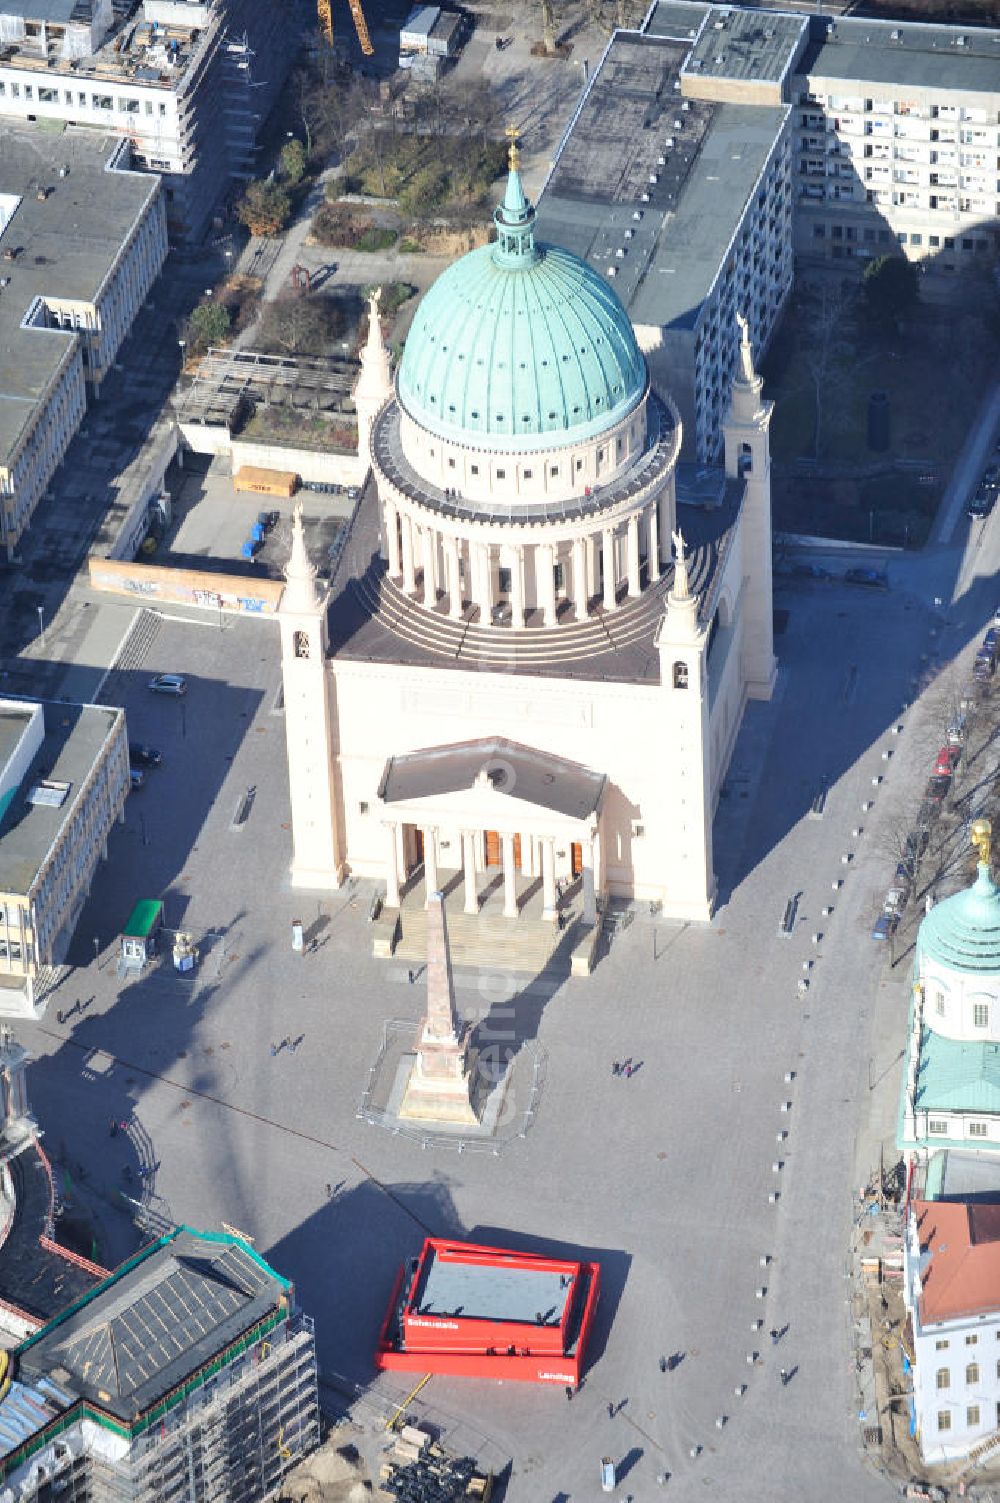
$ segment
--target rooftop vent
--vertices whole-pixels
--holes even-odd
[[[893,29],[890,34],[890,38],[892,41],[897,42],[901,40],[901,32],[897,29]]]
[[[955,38],[955,45],[959,47],[964,47],[966,44],[966,36],[961,34]]]
[[[70,787],[68,782],[49,779],[42,779],[33,786],[28,795],[27,802],[32,805],[55,807],[60,807],[67,797]]]
[[[689,100],[683,100],[681,104],[681,111],[686,113],[690,111],[691,105]]]
[[[59,172],[58,174],[61,179],[65,179],[69,175],[70,169],[68,165],[64,165],[59,168]]]

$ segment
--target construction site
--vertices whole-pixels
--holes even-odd
[[[71,1503],[144,1503],[183,1497],[208,1503],[246,1503],[275,1492],[286,1472],[319,1444],[319,1416],[312,1322],[297,1308],[293,1288],[239,1237],[179,1229],[154,1242],[22,1343],[10,1356],[0,1399],[0,1473],[5,1498],[42,1499],[57,1491]]]

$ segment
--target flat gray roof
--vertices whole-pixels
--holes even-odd
[[[72,816],[84,782],[123,714],[122,710],[100,706],[44,702],[45,732],[42,743],[10,805],[0,820],[0,890],[27,895],[57,835]],[[33,784],[43,777],[71,785],[62,806],[27,803],[27,795]]]
[[[234,1239],[197,1233],[184,1228],[144,1256],[125,1264],[109,1280],[19,1348],[18,1373],[23,1382],[53,1378],[61,1388],[128,1422],[132,1423],[274,1309],[289,1287],[264,1261]]]
[[[544,1268],[506,1267],[497,1263],[446,1261],[431,1253],[426,1260],[414,1306],[415,1313],[426,1316],[458,1315],[464,1318],[539,1324],[558,1324],[573,1288],[558,1271]]]
[[[94,302],[125,240],[151,198],[159,191],[159,179],[153,175],[107,169],[108,160],[121,143],[118,138],[68,130],[62,133],[22,128],[5,119],[0,134],[0,195],[20,196],[21,201],[0,236],[0,251],[17,250],[14,261],[0,260],[3,276],[11,279],[0,295],[0,464],[8,459],[34,412],[36,403],[78,335],[66,331],[20,327],[35,296]],[[50,189],[43,202],[36,197],[40,188]],[[59,178],[59,168],[68,167],[68,176]]]
[[[0,14],[18,17],[31,21],[42,21],[50,23],[64,24],[70,21],[89,22],[92,17],[92,0],[0,0]]]
[[[782,79],[808,25],[807,18],[790,14],[714,5],[709,13],[698,41],[692,48],[684,71],[699,76],[723,77],[743,81],[759,80],[777,83]]]
[[[861,19],[837,19],[834,25],[814,17],[811,22],[811,41],[795,72],[807,77],[921,88],[953,89],[971,93],[1000,94],[1000,30],[958,25],[931,25]]]
[[[619,32],[594,79],[538,205],[538,238],[561,245],[583,258],[605,277],[611,265],[618,271],[611,282],[635,324],[690,329],[710,289],[790,108],[683,100],[674,86],[690,44]]]
[[[693,40],[702,21],[711,8],[708,4],[698,4],[691,0],[660,0],[652,11],[644,33],[653,36]]]

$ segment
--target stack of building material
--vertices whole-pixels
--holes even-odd
[[[453,1457],[426,1432],[418,1427],[407,1425],[400,1432],[379,1471],[379,1483],[375,1496],[380,1499],[431,1500],[435,1503],[458,1503],[462,1500],[476,1500],[480,1503],[488,1503],[492,1495],[493,1474],[479,1469],[471,1457]]]

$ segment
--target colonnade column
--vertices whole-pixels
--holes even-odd
[[[659,522],[658,501],[654,501],[648,509],[647,517],[648,525],[648,541],[649,579],[651,583],[660,578],[659,540]]]
[[[511,611],[512,627],[517,628],[523,628],[525,607],[524,592],[524,552],[522,547],[518,545],[512,551],[510,560],[511,582]]]
[[[434,606],[436,602],[436,535],[432,528],[426,527],[421,530],[421,546],[423,569],[423,603],[427,606]]]
[[[615,558],[614,533],[613,529],[604,529],[602,536],[603,583],[603,603],[605,610],[611,611],[615,609],[616,603]]]
[[[464,911],[469,914],[477,914],[479,910],[479,904],[476,884],[475,839],[473,832],[463,831],[462,836],[464,879]]]
[[[583,919],[585,923],[593,925],[597,918],[594,861],[594,839],[587,839],[582,844],[582,879]]]
[[[518,917],[516,890],[515,842],[513,834],[501,834],[504,887],[504,917],[514,918]]]
[[[447,590],[449,598],[449,615],[454,619],[460,619],[462,612],[462,586],[460,572],[458,539],[452,537],[445,537],[444,542],[447,582]]]
[[[640,554],[639,537],[639,518],[638,513],[632,513],[629,517],[627,523],[627,590],[630,597],[637,597],[641,592]]]
[[[473,558],[473,598],[480,610],[480,625],[490,625],[492,620],[492,586],[489,545],[478,542],[470,544]]]
[[[437,829],[433,827],[424,827],[422,831],[424,868],[426,899],[429,900],[431,894],[437,892],[439,887],[437,860]]]
[[[393,577],[398,577],[400,573],[400,558],[398,509],[393,501],[386,499],[384,506],[385,532],[389,574]]]
[[[405,593],[412,594],[415,590],[414,551],[413,526],[410,516],[401,512],[403,588]]]
[[[384,827],[386,834],[386,890],[385,907],[390,908],[398,908],[400,904],[397,849],[397,822],[387,822]]]
[[[552,626],[557,625],[557,613],[554,568],[554,548],[548,544],[541,544],[536,547],[536,574],[543,617],[543,625]]]
[[[572,539],[571,569],[572,575],[572,595],[575,614],[578,621],[587,618],[589,593],[586,573],[586,544],[582,536]]]
[[[555,880],[554,838],[543,838],[542,843],[543,908],[542,919],[557,920],[557,900]]]

